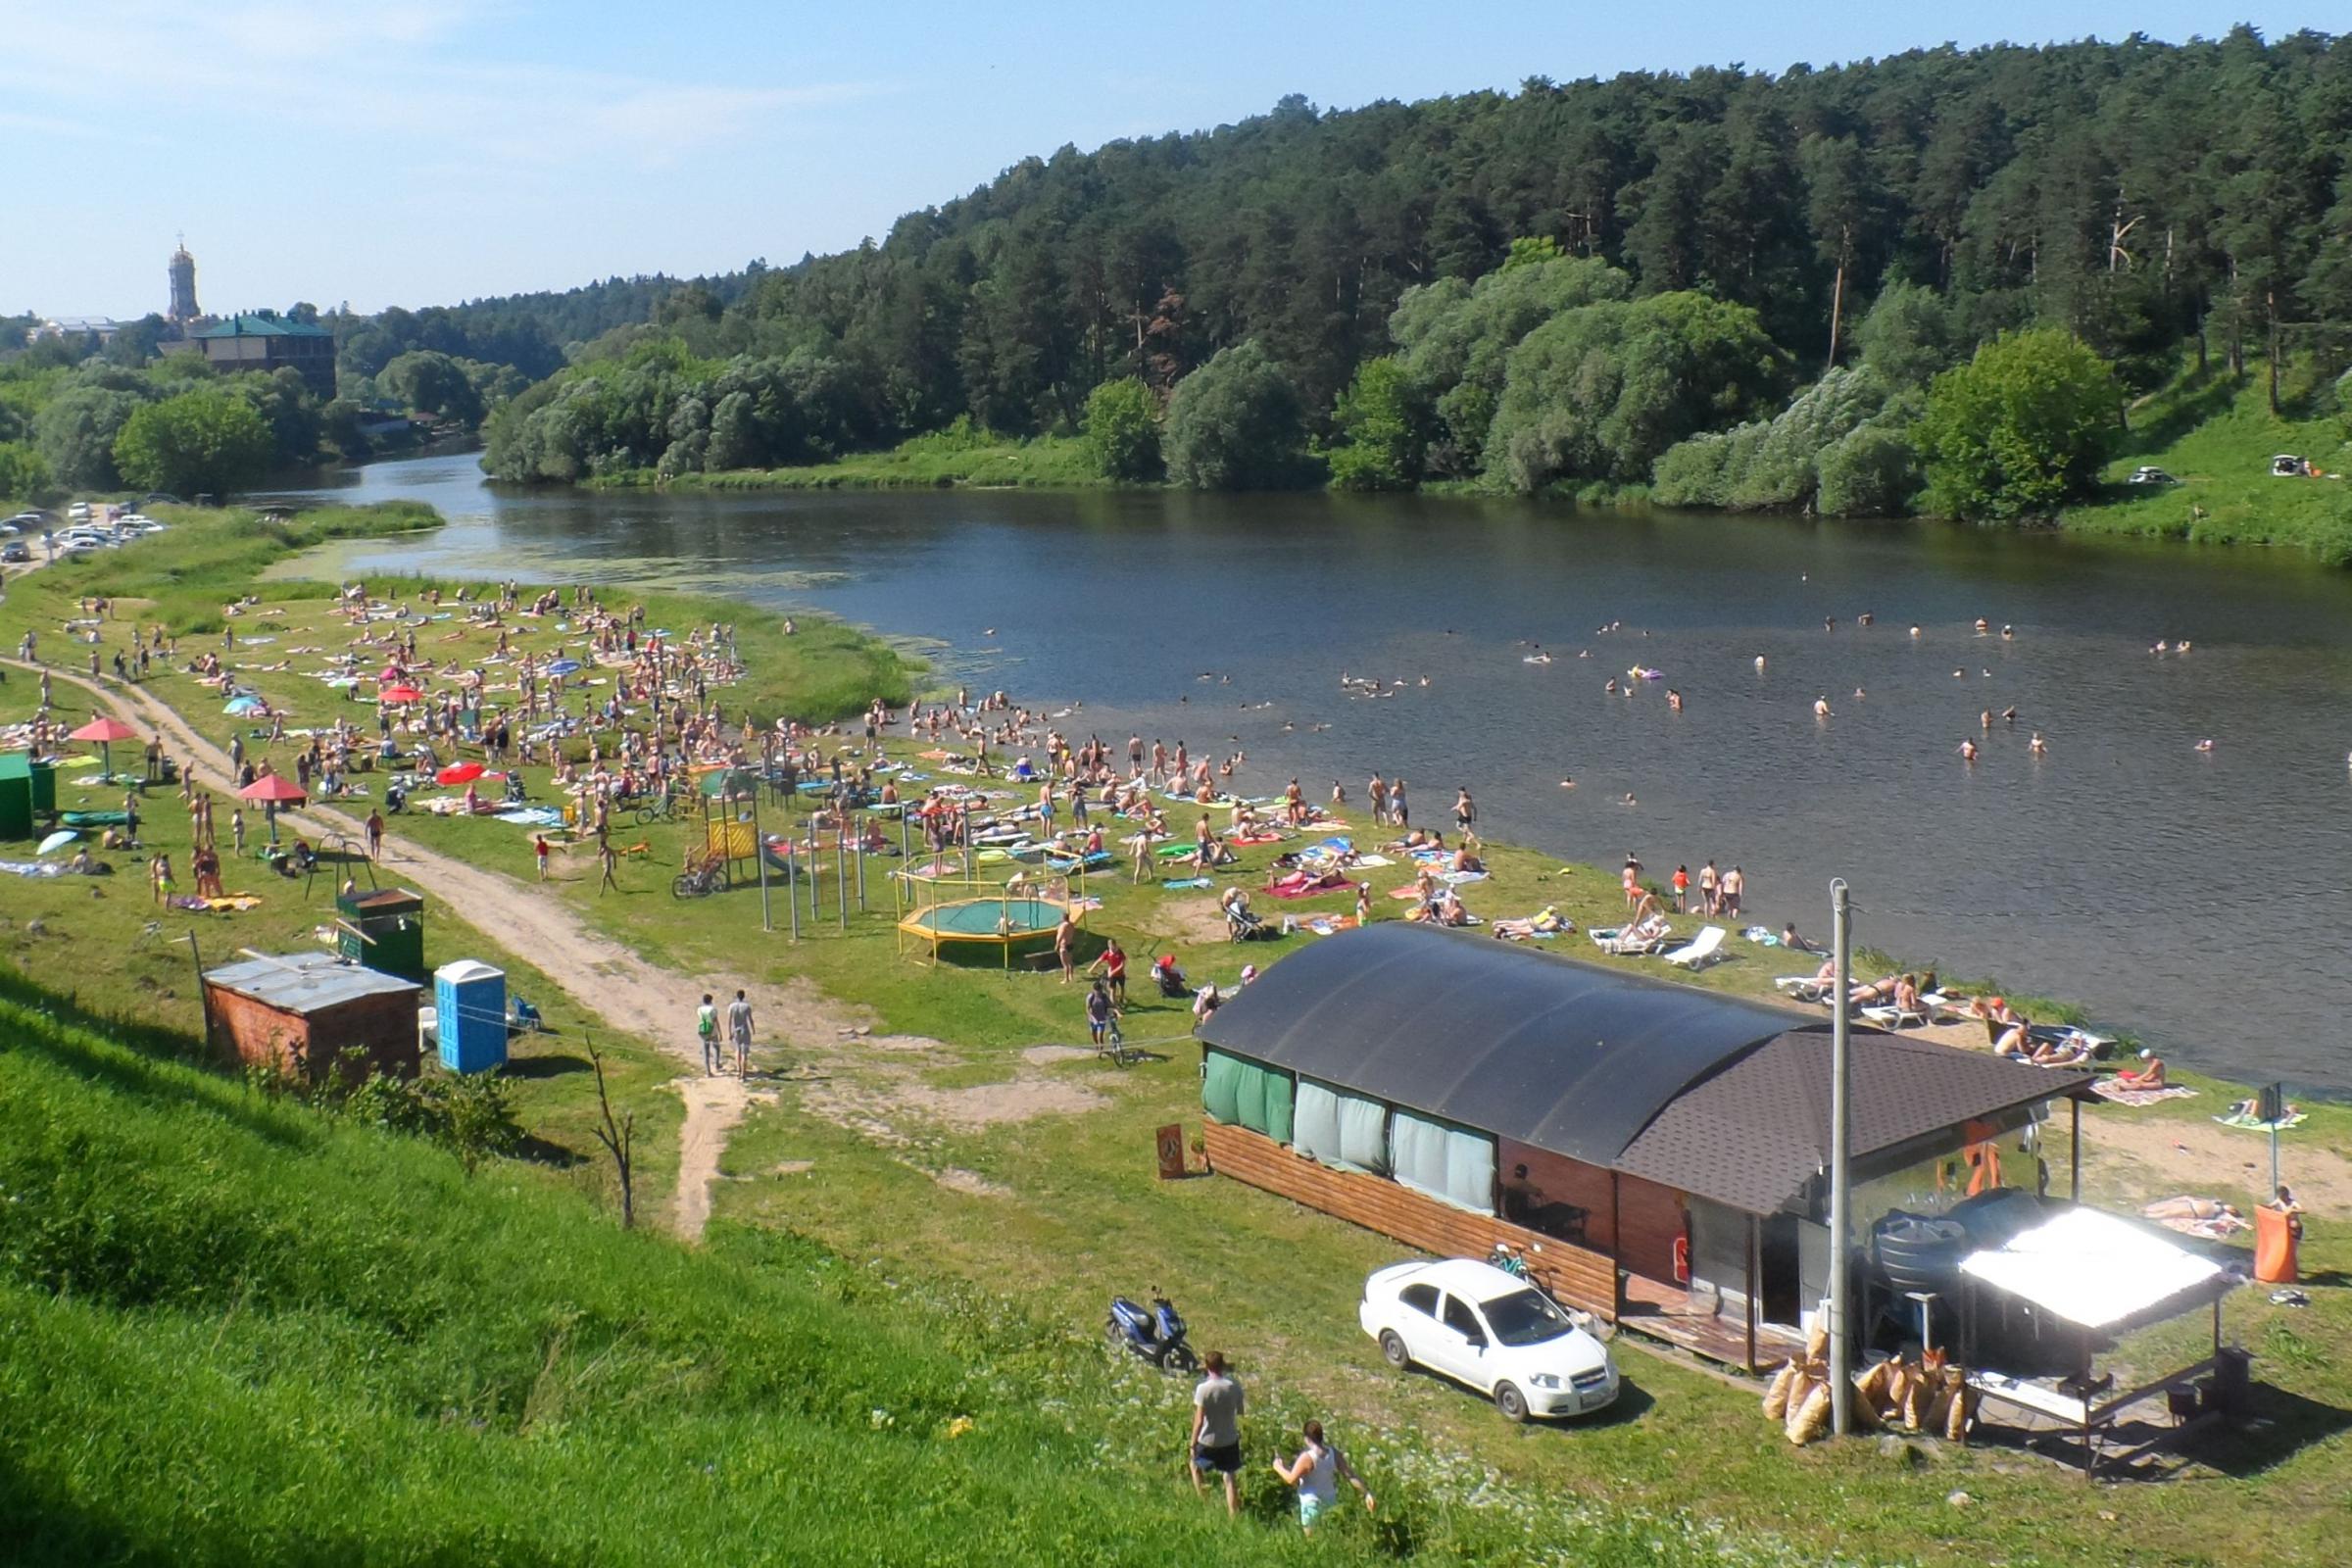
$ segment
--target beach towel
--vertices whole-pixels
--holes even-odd
[[[560,827],[563,822],[562,810],[549,807],[525,807],[498,813],[496,820],[512,825],[537,827]]]
[[[2289,1130],[2302,1124],[2307,1118],[2306,1113],[2296,1109],[2274,1125],[2257,1119],[2250,1113],[2243,1112],[2214,1117],[2215,1122],[2229,1127],[2265,1132]]]
[[[1346,879],[1334,871],[1318,874],[1302,871],[1297,872],[1266,885],[1263,891],[1276,898],[1291,899],[1308,897],[1325,891],[1348,887]]]
[[[1421,898],[1421,893],[1417,885],[1407,885],[1391,891],[1388,896],[1393,899],[1403,901],[1413,901]]]
[[[1491,873],[1483,871],[1449,871],[1441,874],[1438,880],[1448,885],[1455,886],[1486,880]]]
[[[2174,1086],[2150,1089],[2126,1088],[2109,1079],[2101,1079],[2091,1086],[2094,1093],[2104,1100],[2127,1106],[2140,1106],[2173,1099],[2192,1097],[2198,1092],[2192,1088]]]
[[[1167,880],[1161,883],[1164,890],[1173,891],[1203,889],[1213,886],[1212,878],[1205,877],[1196,877],[1187,879]]]

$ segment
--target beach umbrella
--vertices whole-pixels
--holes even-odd
[[[379,693],[379,702],[400,705],[412,704],[421,701],[423,694],[416,687],[404,685],[397,685],[386,688]]]
[[[388,665],[379,672],[377,679],[388,682],[399,681],[406,678],[406,673],[399,665]]]
[[[239,798],[264,804],[270,841],[273,846],[276,842],[275,817],[277,806],[282,803],[299,803],[308,798],[298,782],[274,773],[264,773],[239,791]]]
[[[438,770],[435,776],[437,783],[448,786],[460,785],[471,782],[483,776],[485,769],[482,763],[468,760],[451,764]]]
[[[111,775],[111,744],[116,741],[137,739],[137,732],[126,724],[111,715],[101,715],[72,732],[70,739],[98,743],[101,747],[103,770]]]
[[[252,715],[263,711],[266,705],[258,697],[251,695],[242,695],[233,699],[224,707],[223,711],[228,714],[240,716]]]
[[[580,662],[566,658],[558,660],[545,666],[544,673],[550,676],[565,676],[576,672],[584,667]]]

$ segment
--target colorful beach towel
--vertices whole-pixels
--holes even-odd
[[[2128,1088],[2117,1084],[2111,1079],[2101,1079],[2092,1085],[2092,1091],[2104,1100],[2127,1106],[2140,1106],[2174,1099],[2192,1097],[2198,1092],[2192,1088],[2174,1086],[2150,1089]]]
[[[2297,1109],[2275,1124],[2259,1120],[2250,1113],[2243,1112],[2214,1117],[2215,1122],[2229,1127],[2263,1132],[2290,1130],[2307,1120],[2307,1114]]]

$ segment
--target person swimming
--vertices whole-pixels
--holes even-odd
[[[1973,764],[1978,760],[1978,748],[1976,742],[1972,739],[1964,739],[1957,751],[1965,761]]]
[[[2029,748],[2030,753],[2035,756],[2042,756],[2047,754],[2047,747],[2040,732],[2034,731],[2030,739]]]
[[[1826,693],[1818,698],[1813,706],[1813,712],[1817,719],[1826,719],[1832,716],[1832,711],[1827,702]]]

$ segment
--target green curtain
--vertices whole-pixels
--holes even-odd
[[[1290,1144],[1294,1137],[1294,1080],[1288,1072],[1209,1049],[1204,1057],[1202,1104],[1205,1112],[1216,1120],[1256,1131],[1279,1143]]]

